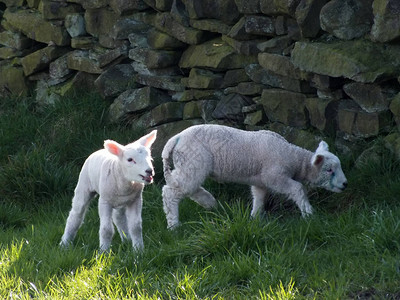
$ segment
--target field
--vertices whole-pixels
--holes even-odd
[[[134,252],[129,244],[121,243],[119,236],[115,234],[111,252],[103,254],[98,253],[98,227],[97,200],[93,201],[84,222],[72,247],[66,250],[58,246],[71,203],[71,199],[80,169],[87,155],[101,147],[104,139],[114,139],[122,143],[129,142],[143,135],[143,130],[107,124],[107,103],[93,95],[85,94],[62,100],[53,107],[38,109],[32,99],[0,99],[0,299],[268,299],[400,299],[400,163],[385,147],[381,138],[362,146],[374,149],[360,158],[360,152],[340,157],[349,183],[348,189],[339,195],[320,190],[310,191],[310,198],[316,214],[304,220],[293,204],[275,196],[267,202],[265,215],[250,219],[250,195],[248,187],[207,181],[206,186],[218,199],[220,207],[209,212],[187,199],[182,202],[180,212],[183,225],[175,231],[168,231],[162,207],[161,188],[163,184],[162,173],[158,172],[154,184],[144,189],[143,226],[145,251],[141,253]],[[156,172],[163,169],[156,157]]]

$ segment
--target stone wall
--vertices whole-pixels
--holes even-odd
[[[0,92],[2,96],[27,94],[34,88],[38,104],[54,103],[60,98],[81,88],[97,90],[103,98],[110,101],[110,117],[113,122],[130,121],[134,126],[157,127],[164,138],[191,125],[205,122],[227,124],[249,129],[267,128],[282,133],[291,141],[307,147],[314,147],[319,134],[334,136],[345,151],[346,140],[352,145],[356,141],[373,139],[383,134],[395,150],[400,143],[395,122],[400,123],[400,0],[153,0],[0,0]]]

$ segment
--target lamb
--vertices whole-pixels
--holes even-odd
[[[285,195],[296,203],[304,217],[311,215],[313,211],[302,183],[317,187],[322,187],[333,192],[341,192],[347,187],[347,180],[342,170],[339,158],[329,151],[327,143],[321,140],[315,153],[291,144],[284,138],[278,134],[271,131],[260,130],[251,132],[225,126],[208,124],[192,126],[169,139],[162,152],[165,179],[166,183],[162,188],[163,208],[166,215],[168,228],[172,228],[179,225],[178,207],[182,198],[187,196],[205,208],[211,208],[217,205],[215,198],[201,186],[206,178],[210,176],[220,182],[230,182],[250,185],[253,198],[251,216],[253,217],[261,210],[267,190]],[[171,171],[170,160],[173,161],[174,169]]]
[[[67,219],[65,230],[59,245],[66,247],[71,243],[82,223],[91,199],[95,194],[99,195],[98,209],[100,218],[100,226],[99,235],[101,252],[107,251],[110,247],[114,231],[113,221],[116,226],[122,240],[131,240],[134,249],[143,250],[142,225],[142,192],[145,184],[152,184],[154,173],[150,149],[156,138],[157,131],[155,130],[136,141],[124,146],[110,140],[104,141],[104,148],[93,153],[87,158],[81,170],[72,202],[72,208]]]

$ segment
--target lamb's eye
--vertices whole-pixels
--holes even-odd
[[[333,173],[333,171],[330,167],[327,171],[329,173]]]
[[[136,163],[133,158],[128,158],[127,161],[130,162]]]

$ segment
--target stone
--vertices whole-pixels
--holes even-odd
[[[185,90],[184,86],[181,82],[182,76],[158,76],[148,75],[138,74],[136,78],[137,82],[143,85],[151,86],[157,88],[165,90],[179,92]]]
[[[239,12],[236,5],[234,0],[204,0],[200,1],[196,0],[186,0],[185,3],[188,14],[190,18],[195,19],[215,19],[220,20],[227,24],[232,24],[239,19]]]
[[[140,34],[146,36],[148,32],[151,27],[148,25],[129,16],[130,17],[122,17],[117,20],[106,35],[115,40],[124,40],[128,39],[131,34]]]
[[[295,11],[300,2],[300,0],[260,0],[260,4],[261,12],[266,15],[288,15],[294,17],[295,13]]]
[[[109,64],[107,66],[101,67],[98,61],[89,57],[89,51],[81,50],[76,50],[69,53],[67,61],[68,63],[68,68],[75,70],[81,71],[92,74],[99,74],[103,73],[106,69],[112,67],[120,62],[125,58],[122,56],[120,56]]]
[[[3,60],[10,59],[17,57],[22,57],[30,53],[26,50],[18,50],[14,48],[6,47],[0,47],[0,59],[5,59]]]
[[[295,15],[298,26],[299,25],[301,36],[304,38],[313,38],[317,36],[321,28],[320,23],[320,13],[322,8],[329,0],[301,0],[295,11]]]
[[[249,81],[249,77],[244,69],[236,69],[232,70],[228,70],[225,72],[224,79],[222,87],[225,87],[234,86],[241,82],[244,82]]]
[[[44,20],[42,16],[39,12],[22,9],[12,10],[6,9],[4,13],[3,18],[13,27],[25,34],[29,38],[36,41],[47,44],[52,43],[59,46],[65,46],[70,44],[70,38],[68,33],[64,27],[58,26],[51,22]],[[33,27],[35,30],[31,31]]]
[[[378,42],[389,42],[399,38],[400,36],[400,2],[397,0],[373,0],[373,6],[374,22],[371,31],[371,40]]]
[[[308,131],[297,128],[290,127],[278,122],[272,122],[268,127],[269,130],[276,132],[283,136],[287,141],[298,146],[309,150],[313,152],[317,149],[319,143],[323,138]]]
[[[6,61],[0,61],[0,97],[20,96],[24,96],[28,95],[30,88],[29,82],[24,75],[23,67],[19,66],[14,66],[11,62],[4,60]]]
[[[136,73],[133,67],[129,64],[121,64],[114,66],[104,72],[96,79],[94,83],[96,87],[102,98],[107,99],[111,98],[116,97],[124,91],[138,88],[140,86],[136,83],[135,76]]]
[[[253,126],[254,126],[264,121],[265,117],[264,112],[261,110],[257,110],[257,111],[246,114],[246,117],[243,123],[246,125]]]
[[[39,0],[27,0],[26,2],[29,8],[33,8],[37,9],[38,8],[41,1]]]
[[[160,90],[150,87],[145,87],[137,89],[129,89],[124,92],[117,97],[113,102],[110,107],[109,115],[111,122],[117,122],[126,116],[127,114],[138,113],[150,110],[160,104],[165,102],[170,101],[170,97],[164,92]]]
[[[144,10],[148,8],[148,5],[142,0],[111,0],[110,2],[109,0],[109,5],[113,10],[115,12],[119,15],[128,14],[129,12],[138,11]]]
[[[80,49],[85,50],[92,49],[93,47],[97,45],[96,39],[94,37],[90,36],[80,36],[72,38],[71,39],[71,47],[74,49]]]
[[[355,81],[364,83],[373,82],[379,78],[398,76],[400,72],[400,47],[397,45],[378,44],[365,40],[358,40],[356,41],[336,41],[328,43],[318,42],[296,42],[294,49],[293,48],[291,59],[294,65],[305,71],[336,77],[343,77],[351,79]]]
[[[187,102],[184,107],[183,114],[183,118],[184,120],[191,119],[203,119],[205,122],[209,122],[213,120],[212,115],[212,114],[216,107],[218,102],[217,100],[198,100],[200,101],[195,101]]]
[[[152,127],[166,123],[182,120],[183,114],[183,110],[184,104],[179,102],[167,102],[157,106],[153,109],[146,113],[138,120],[139,124],[141,123],[143,127]]]
[[[85,10],[92,9],[96,9],[104,7],[108,5],[109,1],[110,0],[70,0],[67,2],[71,2],[80,4]]]
[[[239,69],[257,60],[256,57],[240,55],[235,52],[233,48],[228,45],[219,38],[217,38],[206,42],[200,45],[194,45],[189,47],[182,55],[179,65],[182,68],[191,68],[195,67],[219,69],[223,70],[232,69]]]
[[[236,5],[238,9],[239,13],[244,14],[257,14],[261,13],[260,2],[260,1],[237,0],[235,0]]]
[[[77,72],[74,76],[66,81],[62,81],[61,83],[55,83],[54,80],[39,80],[36,86],[36,103],[41,106],[50,105],[54,105],[57,101],[61,101],[62,97],[66,97],[76,95],[77,91],[93,89],[94,75],[82,72]]]
[[[399,92],[390,87],[383,87],[376,84],[367,84],[354,82],[344,85],[343,88],[344,92],[350,97],[365,111],[370,113],[388,110],[391,99]]]
[[[21,33],[17,32],[7,31],[2,31],[4,32],[0,32],[0,45],[16,49],[17,50],[22,50],[32,46],[33,41]]]
[[[334,135],[336,130],[335,125],[336,115],[336,111],[339,104],[338,100],[325,99],[317,98],[307,98],[305,101],[306,107],[309,115],[310,125],[316,128],[321,131]]]
[[[228,34],[232,27],[226,24],[221,21],[212,19],[204,19],[198,20],[194,19],[190,19],[190,26],[197,29],[205,31],[213,32],[215,33]]]
[[[54,79],[58,79],[63,78],[71,74],[72,70],[68,68],[68,62],[67,64],[68,54],[66,54],[56,59],[52,62],[49,65],[49,72],[50,78]]]
[[[257,47],[261,52],[265,52],[277,54],[282,55],[284,51],[288,48],[293,44],[293,39],[288,35],[284,35],[286,36],[281,36],[272,38],[264,42],[258,43]]]
[[[90,48],[89,52],[89,59],[96,61],[98,66],[101,68],[105,67],[118,59],[121,60],[127,57],[128,55],[127,51],[127,47],[123,46],[118,48],[112,49],[108,49],[103,47],[97,46]]]
[[[261,66],[262,67],[267,70],[283,76],[301,80],[310,80],[311,76],[309,73],[302,71],[298,68],[294,66],[289,57],[284,56],[275,54],[267,53],[258,53],[258,61]]]
[[[193,28],[187,27],[176,21],[172,15],[168,13],[158,13],[155,15],[150,15],[146,14],[136,15],[136,17],[144,22],[153,26],[157,29],[170,35],[183,42],[187,44],[194,45],[201,43],[203,40],[203,31]]]
[[[174,19],[176,21],[184,26],[188,27],[190,22],[188,14],[186,10],[186,7],[183,1],[184,0],[173,0],[170,12],[171,15]]]
[[[400,130],[400,93],[398,93],[392,100],[389,107],[390,107],[390,111],[392,112],[394,119],[397,125],[398,130]]]
[[[395,154],[398,159],[400,159],[400,134],[396,132],[388,135],[384,138],[385,146],[388,149],[394,154]]]
[[[267,88],[268,87],[262,84],[258,84],[254,82],[240,82],[237,86],[233,87],[229,87],[224,90],[225,95],[226,94],[237,93],[237,94],[250,96],[255,95],[260,95],[262,92],[262,90]]]
[[[183,77],[182,82],[185,86],[189,88],[202,89],[216,89],[221,87],[223,80],[223,75],[207,70],[195,68],[190,69],[189,77],[188,78],[184,78]]]
[[[306,96],[303,94],[288,91],[279,89],[265,89],[262,93],[261,97],[256,100],[256,103],[263,105],[265,113],[270,121],[275,122],[279,122],[289,126],[305,129],[308,127],[309,120],[308,119],[307,112],[305,104]]]
[[[173,0],[144,0],[145,3],[154,9],[158,11],[170,11],[172,7]]]
[[[70,14],[74,13],[78,13],[82,11],[82,7],[79,5],[60,1],[42,0],[39,5],[39,8],[38,8],[44,19],[49,20],[64,20],[67,15]]]
[[[250,79],[257,83],[263,84],[272,87],[279,88],[295,92],[308,93],[314,93],[315,91],[310,85],[307,81],[295,79],[277,74],[273,72],[267,70],[263,68],[258,64],[250,64],[244,68]]]
[[[184,48],[186,44],[167,34],[158,30],[154,29],[151,29],[147,34],[147,42],[149,47],[154,49],[167,50],[172,50]]]
[[[339,107],[337,117],[338,121],[338,130],[346,134],[347,139],[355,138],[358,139],[363,138],[363,139],[377,136],[378,135],[383,132],[390,130],[392,123],[392,117],[389,111],[378,112],[372,113],[368,113],[360,109],[343,108]]]
[[[135,48],[130,50],[129,51],[129,58],[135,61],[140,62],[150,69],[154,69],[170,67],[175,65],[179,62],[181,55],[181,51],[161,50],[155,50],[147,48]]]
[[[3,0],[2,2],[4,3],[5,7],[22,7],[25,1],[23,0]]]
[[[192,89],[188,90],[185,90],[181,92],[175,93],[172,97],[173,100],[182,102],[186,102],[194,100],[219,100],[222,98],[223,94],[220,90],[203,90]]]
[[[212,115],[213,118],[218,119],[224,119],[235,122],[243,122],[245,116],[242,112],[242,106],[248,106],[254,102],[248,97],[237,94],[230,94],[223,97],[218,103]]]
[[[98,38],[101,35],[107,35],[112,27],[116,23],[120,16],[110,8],[106,7],[101,8],[93,9],[86,9],[84,16],[86,27],[86,31],[91,35]]]
[[[253,40],[243,41],[239,41],[223,35],[222,40],[228,44],[230,46],[239,54],[240,54],[248,56],[252,56],[258,54],[260,51],[258,47],[259,43],[263,41],[264,40],[256,40],[258,39]]]
[[[246,40],[253,39],[256,35],[268,36],[270,37],[275,35],[275,20],[269,17],[263,16],[244,16],[232,27],[228,34],[228,36],[234,39],[239,40]]]
[[[181,75],[182,71],[176,66],[158,69],[150,69],[143,63],[137,62],[135,61],[131,63],[131,64],[135,71],[139,74],[143,75],[160,76],[174,76]]]
[[[322,29],[334,35],[340,39],[350,40],[352,39],[359,38],[370,32],[373,21],[372,4],[373,0],[334,0],[329,2],[321,9],[320,18]]]
[[[85,35],[86,33],[85,25],[85,21],[83,15],[79,13],[75,13],[71,14],[66,14],[64,25],[67,31],[72,38]]]
[[[68,52],[68,49],[54,46],[48,46],[24,57],[20,60],[23,67],[25,76],[28,76],[34,73],[42,70],[48,67],[51,61],[52,61]]]
[[[149,46],[147,40],[147,32],[146,34],[140,33],[131,33],[133,34],[129,34],[128,38],[130,43],[130,46],[133,48],[137,47],[140,48],[149,48]]]

